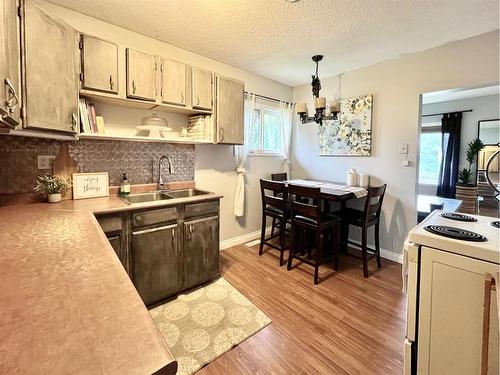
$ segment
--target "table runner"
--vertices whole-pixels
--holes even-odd
[[[295,185],[310,187],[316,187],[320,188],[322,193],[330,194],[334,194],[339,191],[348,193],[349,192],[355,194],[356,198],[360,198],[366,196],[368,192],[365,188],[332,183],[332,182],[319,181],[300,179],[294,179],[286,181],[287,183]]]

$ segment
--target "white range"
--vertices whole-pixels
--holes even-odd
[[[500,234],[498,218],[434,211],[409,233],[405,246],[405,259],[404,275],[407,287],[407,329],[405,343],[405,375],[420,374],[456,375],[463,374],[499,374],[499,311],[498,307],[499,295]]]

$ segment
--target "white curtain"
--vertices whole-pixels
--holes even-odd
[[[244,165],[249,152],[251,128],[253,123],[253,117],[256,99],[254,94],[248,94],[245,100],[244,117],[244,146],[236,146],[235,152],[236,156],[236,167],[237,179],[235,196],[234,207],[234,216],[239,217],[244,216],[245,198],[245,178],[246,172]]]
[[[293,117],[293,104],[290,103],[280,102],[280,116],[281,120],[282,140],[282,152],[284,156],[284,159],[282,167],[282,172],[287,174],[288,178],[291,178],[290,170],[291,168],[290,154],[291,148],[291,140]]]

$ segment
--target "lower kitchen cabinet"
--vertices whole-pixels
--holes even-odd
[[[139,294],[146,305],[152,305],[217,277],[219,273],[219,199],[195,203],[111,214],[99,215],[97,219],[116,253],[132,280]]]
[[[132,263],[132,280],[141,297],[146,305],[151,304],[168,297],[176,293],[182,289],[181,275],[182,259],[179,253],[179,249],[177,235],[177,224],[172,224],[143,230],[132,233],[131,247]]]
[[[185,263],[186,289],[191,288],[215,277],[218,273],[219,249],[219,216],[213,216],[205,218],[185,222],[184,227],[185,249]]]

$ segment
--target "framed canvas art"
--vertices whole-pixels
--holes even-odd
[[[327,120],[319,128],[318,138],[320,149],[320,156],[371,156],[371,131],[372,119],[373,95],[364,95],[340,100],[340,110],[337,120]]]

